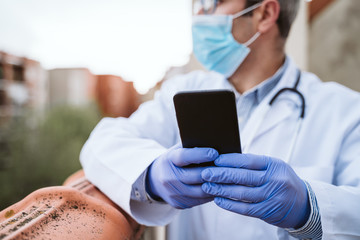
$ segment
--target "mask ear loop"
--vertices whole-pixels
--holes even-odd
[[[235,19],[244,15],[247,13],[251,12],[252,11],[262,5],[262,2],[256,4],[252,6],[250,6],[250,7],[239,12],[233,15],[232,16],[233,19]]]
[[[243,45],[247,47],[251,45],[261,34],[260,32],[257,32],[252,38],[245,43]]]
[[[260,2],[256,4],[233,15],[232,14],[232,18],[233,20],[246,14],[261,6],[262,4],[262,2]],[[251,45],[261,34],[260,32],[257,32],[252,38],[242,45],[245,45],[247,47]]]

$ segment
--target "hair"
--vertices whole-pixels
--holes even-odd
[[[279,2],[280,6],[280,12],[279,17],[277,21],[278,29],[279,27],[280,35],[281,37],[286,39],[288,36],[292,25],[295,19],[299,9],[299,4],[300,4],[299,0],[276,0]],[[264,0],[246,0],[246,4],[245,8],[249,7],[253,5],[263,1]]]

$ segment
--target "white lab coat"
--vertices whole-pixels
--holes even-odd
[[[166,82],[153,100],[143,104],[129,119],[119,118],[115,119],[107,118],[103,119],[94,130],[82,151],[80,158],[87,178],[140,223],[148,225],[164,225],[172,222],[168,227],[168,239],[174,240],[181,239],[293,239],[283,230],[256,219],[229,212],[216,206],[213,202],[183,211],[177,210],[164,203],[141,202],[130,199],[132,185],[155,159],[173,145],[180,142],[172,99],[176,92],[184,90],[213,89],[233,89],[229,82],[222,76],[216,73],[194,72]],[[306,115],[291,159],[289,163],[300,177],[309,182],[316,195],[320,210],[323,233],[323,239],[360,239],[360,95],[336,83],[323,83],[313,74],[303,72],[299,88],[306,100]],[[263,113],[264,107],[279,89],[293,86],[296,80],[296,67],[291,59],[289,66],[278,84],[254,111],[240,135],[243,146],[247,148],[249,153],[267,155],[285,160],[293,137],[300,112],[300,101],[297,95],[290,93],[282,94],[265,117],[250,146],[246,146],[257,120]]]

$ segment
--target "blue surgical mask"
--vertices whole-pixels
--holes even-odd
[[[234,15],[199,15],[193,16],[192,26],[193,44],[193,50],[196,57],[201,64],[207,69],[211,71],[215,71],[222,74],[227,78],[233,75],[238,68],[248,55],[250,53],[250,49],[248,46],[256,40],[261,35],[258,31],[250,40],[243,44],[238,43],[234,38],[232,34],[232,28],[233,20],[255,9],[261,5],[261,3],[252,6]]]

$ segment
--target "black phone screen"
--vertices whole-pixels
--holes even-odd
[[[183,147],[185,148],[204,147],[208,147],[216,149],[220,154],[233,153],[241,153],[241,147],[237,117],[235,96],[233,92],[228,90],[219,90],[217,91],[202,91],[180,92],[174,96],[174,102],[177,120]]]

